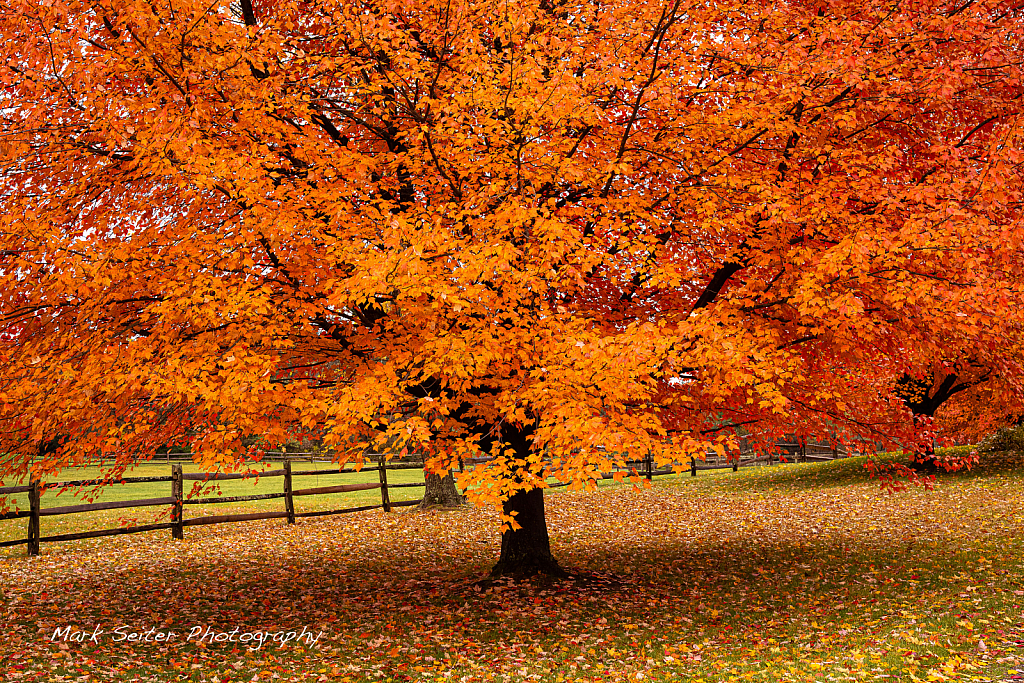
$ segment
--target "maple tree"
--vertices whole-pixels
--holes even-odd
[[[0,14],[2,98],[0,260],[0,452],[10,453],[0,477],[103,460],[114,474],[157,446],[187,438],[205,464],[235,466],[259,455],[250,439],[276,444],[297,433],[313,433],[343,461],[359,461],[366,447],[424,451],[432,471],[449,472],[461,456],[494,456],[458,478],[476,503],[502,505],[506,522],[498,571],[560,571],[550,552],[542,507],[547,476],[591,488],[600,474],[650,454],[658,465],[726,449],[739,425],[760,445],[786,433],[914,444],[921,435],[897,389],[900,379],[970,362],[983,342],[1013,392],[1019,387],[1021,272],[1021,9],[1002,1],[703,3],[449,0],[216,2],[26,0]]]

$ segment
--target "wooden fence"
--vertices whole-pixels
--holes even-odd
[[[696,477],[698,471],[732,469],[735,473],[740,467],[761,466],[770,466],[776,464],[787,464],[816,461],[818,462],[850,457],[850,452],[843,447],[833,445],[778,442],[779,454],[768,453],[760,455],[749,452],[726,456],[708,455],[705,460],[699,461],[695,458],[690,459],[689,467],[690,475]],[[625,462],[626,469],[619,472],[636,473],[650,481],[654,477],[680,473],[671,467],[654,468],[652,457],[641,460]],[[468,458],[464,463],[471,466],[491,461],[488,457]],[[555,488],[570,485],[567,483],[548,483],[548,488]],[[614,479],[618,473],[607,473],[602,475],[604,480]]]
[[[128,477],[116,480],[83,480],[43,483],[38,480],[22,486],[0,487],[0,495],[28,493],[30,509],[0,514],[0,519],[28,518],[27,538],[0,542],[0,548],[27,544],[27,555],[38,555],[40,543],[66,541],[170,529],[174,539],[184,539],[184,527],[233,522],[281,518],[293,525],[298,518],[343,514],[381,508],[387,513],[397,507],[418,505],[422,500],[390,501],[389,489],[412,487],[423,487],[426,482],[388,483],[387,471],[423,468],[421,463],[386,465],[382,457],[376,467],[361,471],[378,471],[380,481],[296,489],[293,485],[293,477],[350,474],[358,471],[351,468],[293,471],[291,460],[284,460],[282,469],[250,473],[183,473],[181,464],[172,464],[171,476],[147,477]],[[40,517],[146,506],[170,506],[172,521],[40,537]],[[156,482],[170,482],[170,496],[155,498],[80,504],[47,508],[41,508],[41,495],[45,489],[58,488]],[[283,477],[282,492],[239,496],[222,496],[190,499],[184,498],[184,481],[207,482],[246,479],[254,477]],[[296,512],[294,502],[295,497],[380,489],[382,503],[322,511]],[[242,502],[284,498],[284,511],[215,515],[190,518],[184,518],[184,506]]]
[[[28,493],[30,509],[0,514],[0,519],[28,518],[27,538],[0,542],[0,548],[27,544],[27,555],[38,555],[40,542],[57,542],[170,529],[174,539],[184,539],[184,527],[233,522],[283,518],[291,525],[299,518],[343,514],[381,508],[387,513],[396,507],[418,505],[422,500],[391,502],[388,489],[411,487],[424,487],[425,483],[387,483],[388,470],[422,469],[422,463],[385,464],[384,457],[378,457],[379,482],[374,482],[294,489],[293,478],[314,475],[334,475],[356,473],[352,468],[293,471],[290,456],[308,457],[314,454],[282,454],[290,457],[282,460],[282,469],[250,473],[183,473],[181,464],[172,464],[171,477],[129,477],[117,480],[85,480],[54,482],[44,485],[37,480],[26,486],[0,487],[0,495]],[[171,521],[40,537],[40,517],[145,506],[171,506]],[[155,482],[170,482],[171,495],[167,497],[81,504],[47,508],[41,508],[41,495],[45,489],[57,488]],[[690,462],[690,475],[696,477],[698,471],[728,469],[788,462],[836,459],[847,454],[833,447],[822,452],[808,452],[808,444],[778,444],[793,447],[787,455],[709,457],[700,463],[693,457]],[[224,496],[190,499],[184,498],[184,481],[206,482],[283,476],[283,492],[238,496]],[[361,491],[379,489],[382,503],[322,511],[295,512],[294,497]],[[284,511],[202,516],[188,519],[184,518],[184,506],[243,502],[284,498]],[[678,473],[672,468],[655,468],[651,458],[626,463],[628,470],[650,480],[654,477]],[[490,458],[471,458],[463,464],[471,466],[485,462]],[[568,483],[549,483],[548,488],[567,487]],[[602,479],[614,479],[617,473],[606,473]]]
[[[795,455],[791,454],[774,455],[770,453],[758,456],[729,456],[723,457],[709,456],[703,461],[699,461],[695,458],[690,458],[689,471],[691,476],[696,477],[698,471],[730,469],[736,473],[740,467],[761,466],[770,466],[774,464],[790,464],[800,462],[827,461],[849,456],[843,451],[833,451],[829,454],[821,453],[806,453],[806,447]],[[679,474],[673,467],[654,468],[651,457],[643,460],[627,462],[627,471],[634,472],[650,481],[653,477],[666,475]],[[613,479],[617,474],[610,473],[602,475],[603,479]],[[551,488],[568,485],[566,482],[547,485]]]

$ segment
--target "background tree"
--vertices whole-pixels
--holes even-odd
[[[453,473],[449,472],[442,474],[426,472],[425,488],[421,507],[427,508],[436,506],[447,507],[459,507],[465,504],[465,499],[458,489]]]
[[[1001,428],[1021,424],[1024,417],[1024,400],[1018,387],[1013,386],[995,377],[954,396],[937,410],[935,418],[935,428],[941,434],[949,434],[962,443],[978,443]]]
[[[2,476],[105,459],[115,472],[154,447],[187,435],[203,463],[233,466],[257,454],[241,440],[256,434],[272,444],[305,429],[346,460],[359,459],[365,442],[426,451],[431,469],[449,471],[459,457],[488,453],[493,459],[461,478],[476,503],[501,505],[506,517],[499,571],[559,571],[548,546],[542,491],[547,476],[591,488],[601,473],[650,454],[659,465],[724,449],[735,426],[746,425],[755,439],[822,429],[848,439],[913,443],[919,431],[892,389],[901,376],[921,376],[937,356],[960,363],[987,325],[1011,330],[1021,286],[1005,274],[1020,268],[1021,9],[1007,2],[720,2],[417,0],[330,0],[223,3],[27,0],[0,13],[1,100],[0,451],[16,454]],[[31,465],[40,441],[68,435],[55,455]]]

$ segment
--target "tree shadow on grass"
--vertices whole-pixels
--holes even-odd
[[[353,631],[398,635],[419,631],[423,625],[453,629],[476,640],[542,630],[568,614],[573,618],[567,636],[599,615],[677,621],[672,615],[686,614],[691,624],[716,625],[723,620],[709,615],[713,610],[755,624],[763,610],[740,614],[749,605],[779,605],[842,593],[870,595],[881,582],[901,582],[916,593],[939,577],[921,577],[930,565],[939,573],[950,571],[948,553],[897,539],[868,547],[846,539],[782,542],[724,541],[692,547],[674,538],[633,551],[627,544],[606,552],[562,550],[561,560],[594,580],[558,580],[496,581],[483,588],[479,582],[491,565],[471,555],[447,551],[442,558],[397,550],[370,560],[310,548],[308,553],[259,558],[182,558],[182,562],[92,574],[79,571],[35,593],[24,593],[9,606],[49,625],[63,622],[174,626],[183,632],[195,625],[214,625],[216,630],[237,626],[251,630],[330,626],[335,634],[356,642]],[[507,614],[510,619],[494,622],[493,615]]]
[[[195,532],[182,543],[136,537],[82,551],[9,563],[5,608],[13,627],[0,640],[0,651],[20,652],[50,673],[56,655],[77,673],[106,671],[149,672],[159,680],[249,680],[267,670],[299,675],[300,680],[351,673],[358,680],[418,678],[424,669],[472,677],[482,670],[514,677],[524,670],[550,681],[586,666],[614,670],[613,680],[627,678],[636,658],[673,656],[680,676],[702,671],[715,663],[741,670],[756,670],[767,647],[781,648],[772,655],[796,662],[827,640],[831,655],[868,646],[916,615],[914,628],[946,629],[971,610],[998,614],[1014,604],[1015,558],[993,558],[986,541],[871,534],[863,530],[814,534],[748,532],[738,537],[714,531],[695,537],[672,536],[644,526],[611,525],[616,534],[597,544],[578,542],[569,532],[554,532],[556,552],[564,566],[594,577],[589,581],[506,581],[480,585],[497,555],[497,533],[470,510],[437,517],[438,513],[363,514],[288,528],[261,523]],[[83,632],[98,627],[108,634],[97,643],[54,643],[53,630],[70,625]],[[125,633],[176,632],[174,642],[115,642],[110,634],[120,625]],[[272,640],[258,648],[237,639],[256,632],[297,635],[288,644]],[[552,498],[552,519],[560,525],[579,509],[570,497],[556,504]],[[649,522],[652,514],[675,515],[653,498],[637,520]],[[610,497],[605,514],[616,514],[618,498]],[[835,483],[853,475],[827,472]],[[585,531],[605,522],[586,520]]]

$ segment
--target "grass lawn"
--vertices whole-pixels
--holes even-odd
[[[491,510],[369,512],[302,520],[293,527],[276,520],[187,528],[185,541],[174,541],[164,532],[46,545],[37,559],[12,554],[0,561],[4,629],[0,630],[0,672],[4,681],[406,681],[808,681],[1011,681],[1024,676],[1024,542],[1024,464],[1020,455],[989,456],[973,473],[941,476],[937,489],[886,493],[863,475],[859,460],[661,477],[649,491],[613,484],[587,495],[558,489],[546,497],[553,550],[564,566],[590,574],[590,581],[478,584],[498,554],[497,515]],[[96,643],[52,636],[64,628],[96,635]]]

